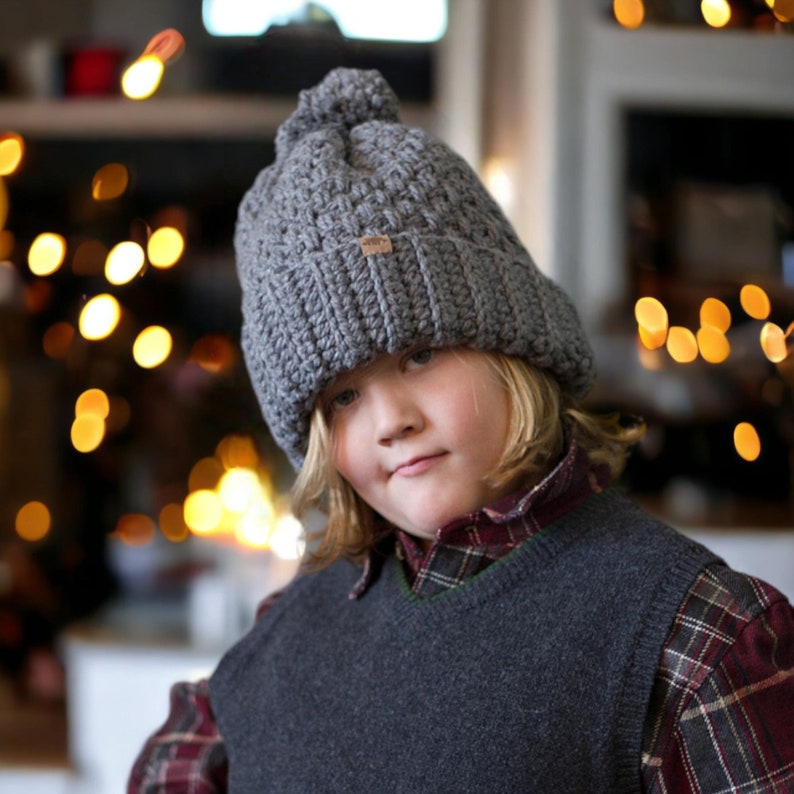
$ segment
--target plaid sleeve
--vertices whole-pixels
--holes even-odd
[[[176,683],[171,689],[171,707],[164,725],[149,738],[135,762],[127,787],[127,794],[213,794],[226,790],[227,765],[226,754],[210,703],[208,682],[203,680],[196,683]]]
[[[127,794],[213,794],[226,791],[227,773],[227,759],[222,739],[219,733],[210,704],[208,682],[202,680],[196,683],[180,683],[172,686],[169,714],[163,726],[149,738],[134,764],[128,784]]]
[[[208,680],[203,679],[195,683],[177,683],[171,689],[169,714],[162,727],[149,738],[135,762],[128,783],[127,794],[219,794],[227,791],[228,763],[222,738],[219,732],[211,705]],[[256,609],[256,620],[260,619],[280,597],[283,591],[276,591],[265,598]]]
[[[721,792],[794,792],[794,609],[778,591],[762,582],[718,564],[705,571],[691,589],[679,611],[663,651],[654,686],[643,738],[642,773],[644,790],[652,793]]]

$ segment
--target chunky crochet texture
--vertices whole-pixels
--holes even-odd
[[[297,469],[303,463],[310,414],[318,394],[339,374],[370,361],[380,353],[396,353],[414,345],[464,346],[513,354],[553,373],[565,390],[579,397],[589,390],[594,376],[593,355],[569,296],[539,271],[508,221],[467,163],[427,132],[399,123],[397,96],[378,72],[339,68],[329,73],[317,87],[301,92],[297,109],[277,132],[275,163],[262,170],[240,204],[235,237],[236,260],[243,293],[242,347],[252,382],[271,432]],[[390,251],[365,254],[359,238],[388,236]]]

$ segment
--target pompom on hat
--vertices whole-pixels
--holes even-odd
[[[309,420],[317,396],[341,373],[369,362],[382,353],[395,353],[419,344],[435,347],[462,346],[514,355],[551,372],[568,394],[584,396],[594,380],[593,354],[569,296],[538,270],[507,219],[469,166],[443,143],[421,130],[407,127],[399,121],[397,96],[378,72],[338,68],[315,87],[301,92],[297,109],[277,132],[275,162],[262,170],[240,204],[234,242],[243,299],[242,347],[253,385],[269,429],[296,469],[302,465],[307,445]]]

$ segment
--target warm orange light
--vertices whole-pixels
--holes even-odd
[[[215,457],[204,457],[195,463],[191,469],[188,480],[188,487],[190,491],[205,490],[210,490],[214,489],[224,472],[224,470],[220,462]]]
[[[745,460],[749,462],[755,461],[760,456],[761,448],[760,439],[756,430],[753,425],[747,422],[742,422],[737,424],[734,430],[734,443],[737,453]]]
[[[786,23],[794,21],[794,0],[775,0],[771,3],[767,0],[767,4],[772,8],[775,17],[780,21]]]
[[[650,331],[641,325],[638,325],[638,335],[642,344],[647,350],[652,351],[661,348],[665,344],[667,337],[667,329],[658,329],[654,331]]]
[[[228,338],[220,334],[208,334],[196,340],[191,349],[190,359],[207,372],[214,375],[220,374],[230,369],[235,363],[237,356],[237,349]]]
[[[114,199],[122,195],[128,186],[129,174],[125,165],[118,163],[109,163],[97,170],[92,178],[92,197],[98,201]]]
[[[645,8],[642,0],[613,0],[613,11],[616,21],[622,26],[629,29],[635,29],[640,27],[643,23],[645,16]]]
[[[696,359],[698,354],[698,345],[694,334],[689,329],[678,326],[672,326],[669,331],[667,341],[667,350],[671,357],[678,363],[690,363]]]
[[[0,176],[7,176],[13,174],[19,166],[22,160],[24,153],[24,139],[19,135],[13,132],[9,132],[4,134],[0,135]]]
[[[180,32],[172,28],[168,28],[155,35],[148,43],[143,54],[146,55],[152,54],[157,56],[161,59],[163,63],[169,63],[178,59],[181,55],[185,47],[185,42],[184,38]]]
[[[714,326],[708,325],[704,325],[697,332],[697,342],[700,353],[704,360],[710,363],[716,364],[724,362],[728,357],[730,353],[730,345],[724,333]]]
[[[140,332],[133,343],[133,358],[140,367],[147,369],[152,369],[164,363],[170,355],[173,345],[172,337],[168,330],[160,326],[149,326]]]
[[[189,535],[189,531],[187,525],[185,524],[182,505],[175,503],[169,503],[162,508],[159,514],[159,526],[162,533],[170,542],[180,542],[186,540]]]
[[[215,453],[217,458],[225,469],[243,468],[256,469],[259,463],[259,455],[254,440],[248,436],[236,434],[230,434],[222,439],[217,446]]]
[[[768,295],[761,287],[751,284],[747,284],[742,287],[740,293],[740,302],[743,309],[750,317],[760,320],[765,320],[769,315],[771,311],[771,304]]]
[[[125,544],[133,546],[142,546],[147,544],[153,540],[155,532],[155,525],[152,519],[147,515],[139,513],[129,513],[121,516],[118,520],[114,531],[114,535]]]
[[[47,536],[51,527],[51,517],[50,512],[46,505],[39,501],[32,501],[27,503],[17,512],[15,522],[15,531],[21,539],[32,542],[40,540]]]
[[[101,294],[89,300],[82,309],[78,323],[78,327],[82,336],[89,340],[98,340],[106,338],[114,331],[120,319],[121,313],[121,308],[117,300],[109,294]]]
[[[107,257],[105,265],[105,276],[111,284],[120,285],[128,283],[140,273],[145,263],[145,255],[142,247],[134,241],[123,241],[112,248]]]
[[[650,350],[656,349],[665,344],[668,332],[668,314],[666,309],[660,301],[652,297],[642,297],[635,304],[634,312],[638,327],[638,332],[643,345]]]
[[[723,27],[729,23],[732,15],[730,4],[725,0],[702,0],[701,5],[701,12],[704,19],[709,26],[717,28]]]
[[[110,409],[110,404],[109,399],[105,392],[98,388],[91,388],[81,393],[77,399],[75,405],[75,416],[79,416],[85,414],[93,414],[103,420],[108,417]]]
[[[47,276],[57,271],[63,262],[66,254],[66,241],[60,234],[45,232],[37,236],[31,244],[28,254],[28,264],[31,272],[38,276]]]
[[[85,413],[76,417],[72,424],[70,436],[74,448],[81,453],[86,453],[91,452],[98,448],[104,439],[105,431],[105,423],[103,418],[91,413]]]
[[[220,524],[223,517],[223,507],[216,493],[209,490],[197,490],[188,495],[184,502],[183,513],[185,522],[189,529],[198,534],[207,534],[213,532]]]
[[[708,325],[713,327],[725,334],[731,326],[732,319],[730,311],[727,305],[722,301],[715,298],[711,297],[704,300],[700,309],[700,321],[701,325]]]
[[[161,227],[152,233],[147,244],[147,253],[149,261],[154,267],[166,269],[175,265],[183,254],[185,244],[182,234],[176,229],[172,227]]]
[[[122,77],[121,85],[124,95],[131,99],[140,100],[150,97],[158,88],[163,74],[164,66],[162,60],[154,54],[149,54],[140,57],[126,69]]]

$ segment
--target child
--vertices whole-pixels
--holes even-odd
[[[639,430],[590,416],[576,407],[594,379],[593,356],[569,298],[538,270],[507,221],[470,169],[443,144],[398,122],[396,97],[378,73],[339,69],[301,97],[298,108],[278,132],[276,162],[262,171],[241,205],[235,240],[243,297],[243,350],[268,426],[298,471],[295,507],[323,506],[329,524],[310,568],[264,609],[252,631],[229,651],[210,680],[173,688],[171,715],[142,751],[131,775],[129,792],[483,791],[593,792],[794,791],[794,612],[780,592],[730,569],[713,554],[654,520],[610,486]]]

